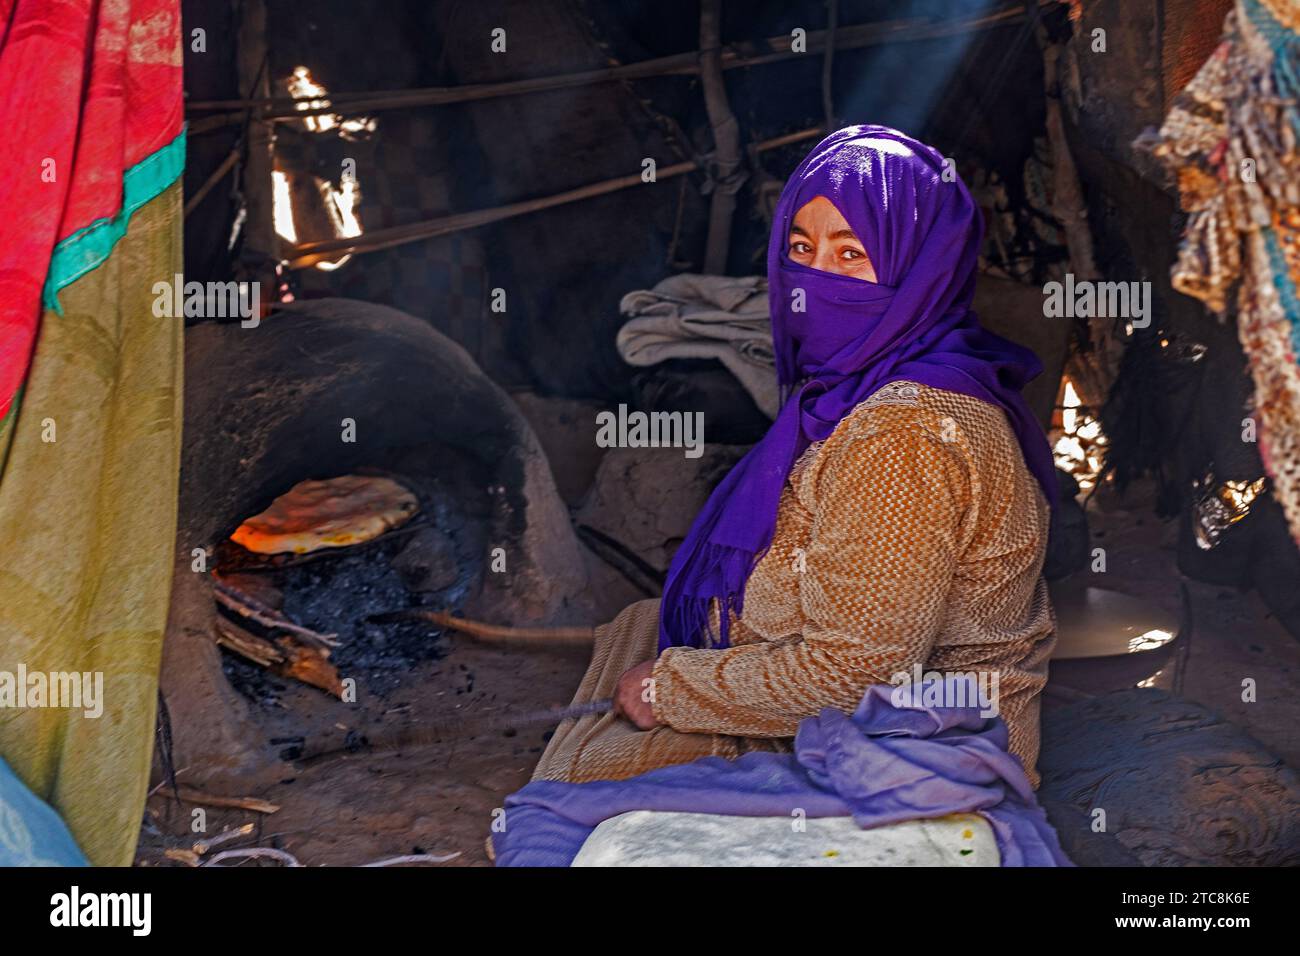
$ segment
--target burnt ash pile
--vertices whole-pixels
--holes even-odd
[[[427,621],[375,619],[389,612],[422,607],[455,612],[472,592],[482,573],[482,549],[476,523],[465,517],[449,495],[434,483],[400,479],[420,498],[421,510],[409,523],[361,545],[265,559],[230,543],[218,558],[223,570],[235,572],[243,582],[254,576],[259,582],[258,596],[295,624],[335,638],[328,660],[342,679],[353,678],[364,692],[386,696],[401,687],[416,665],[442,658],[449,648],[442,629]],[[282,707],[281,697],[297,682],[227,650],[223,655],[223,670],[233,686],[248,699],[263,706]],[[237,616],[232,619],[245,629],[265,632]],[[232,612],[222,607],[221,613],[230,620]]]
[[[384,612],[426,604],[442,606],[435,598],[409,590],[402,575],[393,564],[407,542],[397,541],[362,553],[295,568],[286,574],[284,609],[287,616],[313,629],[335,632],[341,644],[330,657],[345,677],[359,671],[375,672],[407,666],[440,656],[437,639],[430,639],[438,633],[428,623],[416,621],[377,622],[369,619]]]
[[[233,653],[223,651],[221,658],[222,671],[230,683],[240,695],[254,704],[270,709],[284,706],[281,699],[294,682],[280,677],[269,671]]]

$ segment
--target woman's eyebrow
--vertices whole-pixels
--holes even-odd
[[[849,238],[859,242],[855,233],[850,229],[843,229],[830,234],[828,238],[833,240]],[[797,234],[811,239],[811,234],[801,227],[797,225],[792,225],[790,230],[792,235]]]

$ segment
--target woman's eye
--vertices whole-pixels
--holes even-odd
[[[849,248],[844,250],[842,253],[842,258],[849,260],[854,260],[862,258],[865,258],[864,254],[857,250]]]
[[[811,252],[811,248],[806,242],[793,242],[790,247],[790,254],[805,255],[809,254]]]

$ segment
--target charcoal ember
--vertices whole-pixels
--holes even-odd
[[[399,539],[386,544],[286,569],[284,585],[284,614],[303,625],[337,634],[340,645],[332,650],[330,660],[342,676],[360,677],[371,692],[386,693],[398,687],[411,665],[443,656],[447,643],[425,622],[414,620],[373,621],[372,616],[421,604],[393,563],[396,556],[409,543]]]
[[[260,706],[272,708],[280,705],[280,697],[287,689],[287,684],[266,669],[230,652],[223,651],[221,657],[222,669],[232,686],[244,697],[251,702]]]

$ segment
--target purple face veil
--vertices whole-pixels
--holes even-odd
[[[978,398],[1003,409],[1018,439],[1027,464],[1052,504],[1055,500],[1054,463],[1046,438],[1020,393],[1024,385],[1042,370],[1033,352],[981,328],[971,308],[983,225],[979,210],[955,172],[945,178],[944,159],[937,151],[895,130],[880,126],[853,126],[835,132],[819,143],[792,174],[776,207],[768,252],[769,301],[778,379],[788,397],[771,428],[715,489],[671,562],[661,605],[659,647],[706,645],[710,603],[717,598],[722,612],[716,646],[728,645],[729,611],[741,615],[745,581],[772,540],[781,493],[793,463],[810,443],[828,438],[844,416],[890,381],[908,380]],[[833,202],[862,242],[877,274],[877,283],[811,269],[788,260],[789,231],[797,210],[819,195]]]

